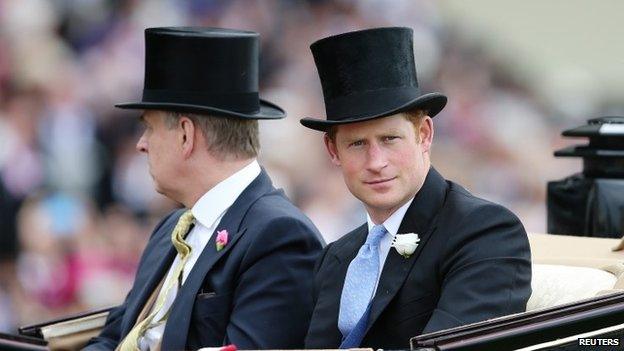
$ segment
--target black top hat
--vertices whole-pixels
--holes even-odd
[[[258,95],[259,35],[254,32],[215,28],[184,27],[150,28],[145,30],[145,76],[142,102],[116,104],[117,107],[129,109],[152,109],[196,113],[208,113],[213,115],[257,119],[277,119],[285,117],[285,113],[280,107],[260,99]]]
[[[321,39],[310,46],[314,58],[323,90],[327,120],[305,118],[300,121],[304,126],[325,132],[332,125],[363,121],[387,116],[416,108],[427,110],[429,116],[433,117],[441,111],[447,102],[447,97],[439,93],[420,94],[414,61],[413,42],[413,31],[409,28],[392,27],[370,29],[346,33]]]
[[[603,117],[594,118],[588,120],[586,125],[581,126],[566,130],[562,132],[562,136],[571,137],[597,137],[601,139],[612,137],[624,137],[624,117],[620,116],[605,116]]]
[[[583,172],[586,177],[594,177],[624,178],[624,117],[616,116],[607,116],[588,120],[588,124],[563,131],[562,135],[566,137],[589,137],[589,143],[585,145],[579,145],[569,146],[554,152],[554,157],[581,157],[583,160]]]
[[[560,150],[555,151],[554,156],[559,157],[607,158],[618,157],[624,157],[624,117],[616,116],[606,116],[588,120],[588,124],[563,131],[561,136],[568,137],[589,137],[589,144],[566,147]]]

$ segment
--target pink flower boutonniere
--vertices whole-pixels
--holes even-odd
[[[220,251],[227,245],[228,241],[228,234],[227,230],[223,230],[217,231],[216,244],[216,251]]]

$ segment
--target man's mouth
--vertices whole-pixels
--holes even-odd
[[[368,185],[374,185],[383,184],[391,181],[397,178],[396,175],[395,177],[379,179],[367,181],[363,182]]]

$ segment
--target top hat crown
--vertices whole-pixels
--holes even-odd
[[[554,157],[581,157],[583,160],[583,174],[587,177],[624,178],[624,116],[605,116],[587,120],[587,124],[563,131],[561,136],[568,137],[589,137],[589,143],[584,145],[574,145],[563,148],[554,152]]]
[[[165,27],[145,29],[145,75],[142,102],[117,104],[116,107],[132,109],[157,109],[184,112],[207,113],[213,115],[257,119],[276,119],[285,117],[284,111],[272,103],[259,99],[258,88],[259,54],[259,34],[254,32],[216,28],[186,27]]]
[[[414,60],[413,43],[413,32],[410,28],[398,27],[388,27],[363,30],[336,35],[319,40],[310,46],[318,72],[322,87],[327,119],[323,120],[310,118],[305,118],[300,121],[306,127],[323,131],[334,125],[362,121],[387,116],[412,109],[420,108],[428,111],[429,116],[433,117],[443,109],[447,100],[446,96],[439,93],[420,94]]]

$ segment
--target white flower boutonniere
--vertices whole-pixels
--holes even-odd
[[[418,234],[414,233],[408,233],[404,234],[397,234],[395,235],[391,246],[395,248],[399,254],[401,254],[405,258],[409,258],[413,253],[417,247],[420,240]]]

